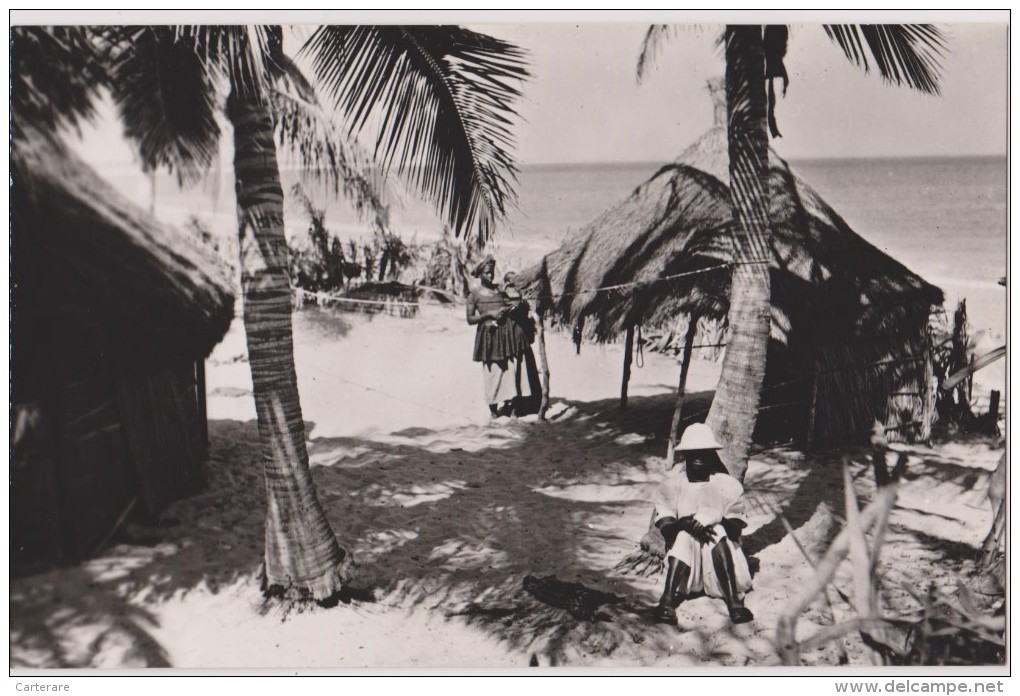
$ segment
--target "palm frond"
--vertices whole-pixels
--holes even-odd
[[[301,172],[308,178],[324,183],[336,194],[343,194],[360,216],[372,218],[379,231],[387,231],[389,222],[389,210],[386,202],[386,180],[378,166],[355,143],[351,143],[322,110],[314,87],[290,58],[281,54],[276,58],[279,70],[274,93],[274,114],[277,139],[284,149],[299,161]]]
[[[676,28],[671,25],[650,25],[643,40],[637,66],[637,78],[638,84],[642,81],[647,71],[652,67],[664,44],[676,35]]]
[[[265,25],[239,25],[233,26],[197,25],[184,25],[173,28],[176,41],[191,47],[209,71],[217,69],[225,71],[232,87],[258,102],[269,99],[273,76],[276,71],[276,59],[282,52],[282,32],[279,26]]]
[[[648,71],[652,69],[664,44],[682,33],[691,35],[696,38],[701,36],[708,30],[715,31],[710,25],[694,24],[681,24],[677,25],[650,25],[644,38],[638,60],[637,71],[637,82],[641,83]],[[722,33],[718,33],[714,41],[715,47],[721,49],[723,40]]]
[[[110,29],[104,34],[111,48],[111,91],[128,139],[135,144],[145,166],[151,169],[164,167],[176,174],[182,183],[191,183],[197,180],[217,155],[220,129],[215,117],[218,107],[216,75],[190,40],[183,40],[175,28],[162,26],[136,26]]]
[[[866,73],[870,71],[869,54],[880,75],[888,82],[899,85],[904,85],[928,94],[940,94],[941,60],[947,50],[947,42],[943,31],[933,24],[851,25],[823,25],[826,33],[832,41],[838,45],[850,62],[863,67]]]
[[[83,27],[51,27],[24,26],[12,28],[10,33],[11,67],[10,99],[12,136],[17,138],[25,125],[52,132],[62,125],[77,126],[81,119],[90,119],[94,113],[94,101],[100,88],[108,81],[100,50],[90,31]]]
[[[396,163],[398,172],[433,203],[457,234],[474,230],[479,245],[489,237],[496,222],[516,201],[517,166],[511,153],[515,145],[510,125],[520,93],[516,85],[527,77],[524,52],[511,44],[455,26],[325,26],[316,31],[301,50],[310,53],[316,75],[347,120],[351,134],[363,131],[368,123],[376,121],[375,155],[386,170]]]
[[[783,82],[783,95],[785,96],[789,82],[785,61],[788,46],[789,28],[785,25],[766,25],[763,34],[763,49],[765,57],[765,77],[768,82],[767,100],[768,98],[767,115],[768,127],[773,138],[781,137],[775,114],[776,98],[774,84],[775,78],[780,78]]]

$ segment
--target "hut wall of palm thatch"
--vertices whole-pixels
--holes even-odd
[[[13,565],[20,570],[55,561],[76,561],[91,555],[132,510],[155,517],[171,501],[198,490],[203,481],[206,436],[204,378],[204,359],[225,334],[233,315],[233,288],[229,270],[214,254],[183,233],[160,224],[124,198],[56,140],[39,134],[22,133],[11,152],[12,292],[11,362],[12,397],[11,544]]]
[[[849,441],[866,438],[875,419],[886,424],[892,437],[926,439],[929,433],[931,384],[927,326],[932,308],[942,305],[943,293],[857,235],[775,152],[770,152],[769,182],[773,256],[771,270],[773,317],[766,378],[757,434],[759,438],[789,437],[803,441]],[[724,323],[728,307],[733,216],[728,189],[726,130],[718,125],[686,150],[676,161],[663,167],[624,200],[577,233],[535,265],[519,274],[518,284],[534,301],[538,310],[562,328],[581,326],[588,339],[611,342],[634,326],[672,330],[683,315]]]

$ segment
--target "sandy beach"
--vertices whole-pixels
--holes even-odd
[[[801,13],[691,12],[634,12],[204,11],[11,11],[10,24],[10,265],[9,668],[17,691],[70,690],[78,677],[283,676],[611,675],[823,677],[852,692],[875,690],[859,676],[923,674],[931,687],[947,671],[969,678],[1009,672],[1009,432],[1010,12],[1001,10],[894,15],[840,11],[840,22]],[[530,359],[514,390],[505,363],[530,356],[529,340],[541,366],[542,398]]]
[[[635,549],[649,519],[648,489],[661,477],[677,373],[676,360],[650,353],[631,379],[629,408],[618,410],[621,347],[584,344],[579,357],[565,334],[549,333],[553,404],[546,423],[533,418],[490,420],[482,401],[479,369],[470,359],[472,334],[459,308],[426,307],[413,319],[310,308],[295,312],[296,362],[315,482],[332,527],[357,564],[347,604],[290,608],[262,600],[258,584],[265,506],[243,329],[238,320],[207,362],[210,430],[209,488],[168,508],[155,528],[131,523],[96,557],[78,566],[11,580],[11,668],[50,667],[272,669],[435,668],[622,667],[758,666],[779,664],[773,641],[779,611],[813,572],[797,543],[816,559],[839,529],[843,495],[838,453],[767,450],[753,456],[745,482],[750,516],[744,547],[761,563],[746,603],[756,614],[754,623],[731,627],[722,602],[700,597],[680,606],[678,628],[652,624],[644,612],[658,597],[662,576],[637,577],[613,569]],[[924,594],[930,583],[952,596],[958,585],[972,583],[975,558],[993,516],[985,492],[1002,443],[978,441],[933,447],[897,446],[910,459],[879,566],[887,612],[900,615],[918,608],[905,587]],[[718,363],[694,360],[686,414],[706,408],[718,376]],[[851,609],[830,591],[831,608],[817,601],[798,623],[801,636],[851,615]],[[865,452],[849,452],[858,497],[867,502],[874,490]],[[803,656],[807,664],[836,665],[841,659],[832,645]],[[834,583],[849,594],[852,581],[847,565]],[[794,528],[796,543],[776,516],[782,509]],[[846,641],[852,659],[862,651],[859,641]]]

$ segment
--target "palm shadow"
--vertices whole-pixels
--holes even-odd
[[[645,610],[656,598],[658,578],[629,578],[612,567],[634,550],[649,515],[646,490],[660,478],[675,396],[666,394],[631,398],[627,409],[620,410],[616,399],[572,403],[574,417],[547,423],[510,422],[504,426],[464,426],[445,431],[411,427],[384,439],[317,438],[308,443],[313,475],[325,511],[343,546],[353,553],[359,567],[344,602],[377,601],[409,609],[425,608],[480,628],[516,649],[540,653],[548,664],[562,664],[593,656],[639,659],[638,652],[667,654],[678,639],[673,628],[651,625]],[[130,569],[118,582],[121,589],[161,598],[202,587],[213,593],[236,582],[256,578],[261,564],[265,504],[256,422],[215,421],[210,424],[210,488],[170,508],[156,527],[129,527],[120,541],[124,544],[174,550]],[[711,630],[691,626],[681,642],[695,661],[726,658],[715,654],[723,624]],[[688,395],[684,413],[708,409],[710,391]],[[800,494],[806,500],[815,491],[833,487],[808,485]],[[754,634],[732,633],[743,643]],[[782,538],[761,534],[747,540]],[[747,651],[764,654],[761,645]]]
[[[385,441],[356,438],[317,438],[309,443],[315,481],[329,519],[358,564],[354,583],[372,590],[383,604],[437,611],[451,620],[472,624],[516,650],[541,655],[543,664],[576,663],[579,659],[606,658],[639,662],[650,653],[667,656],[679,643],[694,662],[716,658],[718,628],[703,630],[696,626],[684,633],[651,623],[646,610],[657,600],[659,578],[634,578],[613,568],[634,550],[648,520],[647,489],[660,479],[674,396],[633,397],[626,410],[618,410],[616,399],[574,404],[575,416],[557,421],[461,427],[453,439],[448,431],[406,430]],[[741,651],[763,656],[761,640]],[[737,640],[751,644],[752,629],[747,634],[735,633]],[[691,395],[691,403],[707,402],[708,394]],[[719,601],[718,616],[724,617],[724,605]]]
[[[771,518],[768,522],[743,537],[742,545],[748,556],[756,556],[772,545],[780,543],[788,534],[787,524],[795,531],[803,527],[822,508],[841,514],[845,507],[842,468],[843,451],[814,452],[810,457],[796,457],[784,456],[780,467],[775,457],[767,453],[763,456],[764,470],[758,475],[745,481],[745,494],[749,501],[764,501]],[[854,463],[863,461],[859,455],[847,457],[854,477],[860,482],[866,472],[864,465]],[[815,541],[822,547],[826,547],[839,530],[832,525],[824,537]],[[863,505],[871,494],[866,486],[864,491],[857,491]]]
[[[258,440],[254,422],[211,421],[207,489],[196,495],[173,503],[156,520],[128,522],[121,527],[102,553],[77,565],[46,570],[12,580],[10,597],[11,667],[74,668],[107,666],[170,667],[169,656],[152,631],[159,626],[156,617],[135,599],[144,595],[145,602],[164,600],[200,589],[215,594],[230,585],[257,577],[262,558],[265,511],[264,485],[259,463]],[[88,645],[74,644],[87,635]],[[69,587],[86,588],[80,592],[68,592]]]
[[[314,438],[309,444],[312,472],[323,507],[344,548],[352,552],[358,566],[346,601],[375,601],[410,611],[422,608],[478,628],[516,650],[541,657],[541,664],[573,664],[610,657],[615,664],[645,664],[650,655],[731,664],[768,661],[773,656],[764,625],[729,626],[722,603],[706,598],[691,601],[693,609],[711,620],[689,624],[684,632],[651,623],[645,610],[656,600],[660,578],[633,577],[613,568],[634,550],[648,522],[647,490],[660,479],[675,396],[666,394],[632,398],[622,411],[616,399],[570,403],[572,414],[549,422],[519,421],[445,429],[411,428],[387,436]],[[155,619],[129,597],[143,593],[156,601],[200,589],[214,593],[241,581],[255,587],[262,558],[265,500],[256,423],[224,420],[210,422],[209,489],[171,506],[155,526],[128,525],[110,550],[94,561],[65,571],[91,591],[62,597],[44,575],[18,581],[11,589],[12,666],[87,666],[118,644],[131,644],[129,659],[150,666],[169,666],[166,651],[151,637]],[[795,529],[806,522],[821,503],[842,510],[841,456],[833,451],[798,460],[787,452],[749,479],[748,496],[780,506]],[[743,540],[752,556],[785,537],[785,527],[774,517]],[[103,625],[91,647],[69,652],[60,634],[83,622]],[[684,413],[694,413],[708,404],[710,392],[688,395]],[[864,503],[872,491],[864,465],[853,466]],[[917,538],[943,555],[961,552],[938,539]],[[952,479],[968,475],[953,469]]]
[[[87,591],[66,593],[68,587],[91,587],[97,582],[95,574],[89,572],[87,563],[82,566],[54,571],[12,583],[10,594],[10,635],[9,656],[11,668],[171,667],[167,652],[151,632],[158,624],[152,613],[123,597],[112,588],[101,592]],[[89,640],[84,644],[75,639],[75,634],[88,632]],[[62,573],[58,583],[53,572]]]

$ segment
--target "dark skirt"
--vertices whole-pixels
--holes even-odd
[[[513,327],[514,323],[508,320],[499,323],[487,321],[477,325],[473,356],[473,361],[486,363],[499,362],[518,357],[520,353],[516,345]]]
[[[508,316],[508,321],[511,325],[511,343],[516,357],[521,357],[534,341],[536,330],[536,325],[529,312],[529,305],[525,302],[521,302]]]
[[[508,326],[508,349],[512,352],[512,356],[516,358],[521,358],[530,347],[532,341],[526,328],[516,321],[511,320],[507,322]]]

